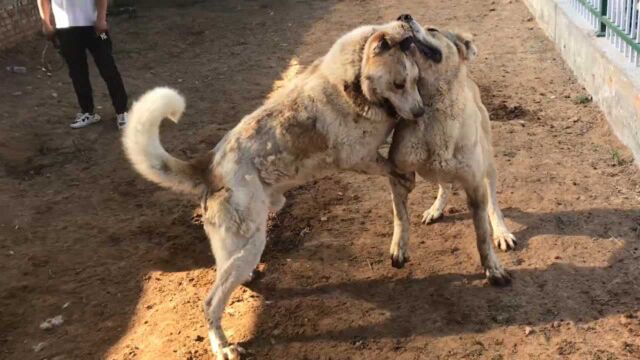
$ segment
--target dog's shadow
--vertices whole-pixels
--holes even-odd
[[[281,335],[277,342],[309,342],[321,339],[350,343],[364,339],[400,338],[420,335],[443,336],[456,334],[484,332],[495,328],[516,325],[534,326],[569,320],[575,323],[590,322],[613,315],[640,311],[640,286],[634,277],[640,272],[640,210],[610,209],[593,209],[544,213],[530,213],[512,208],[505,211],[505,216],[525,226],[517,235],[523,247],[534,237],[547,234],[566,236],[582,235],[619,244],[603,266],[580,266],[567,263],[561,257],[546,268],[521,266],[511,271],[515,281],[512,286],[505,288],[494,288],[484,284],[482,274],[435,274],[418,278],[389,279],[380,277],[326,284],[312,287],[272,288],[261,290],[283,311],[321,321],[326,314],[339,314],[343,305],[345,313],[354,311],[350,304],[367,303],[355,312],[362,312],[362,321],[335,322],[330,328],[309,333]],[[253,348],[270,347],[269,342],[259,335],[248,345]],[[264,312],[260,322],[267,324],[272,322],[270,313]],[[451,216],[447,221],[466,218],[464,213]],[[419,266],[420,258],[406,266]]]
[[[520,225],[521,229],[513,232],[519,244],[514,251],[520,251],[526,248],[529,240],[537,236],[546,235],[575,236],[585,235],[602,239],[623,238],[627,236],[633,236],[640,239],[640,210],[606,209],[588,209],[576,211],[569,210],[545,213],[528,213],[518,208],[511,207],[502,209],[504,217]],[[437,220],[432,224],[451,224],[472,218],[467,210],[446,215]],[[618,216],[613,216],[614,212]]]
[[[524,247],[531,238],[542,235],[578,236],[584,235],[602,239],[620,238],[630,240],[636,240],[640,238],[640,210],[610,209],[597,208],[574,211],[570,210],[536,214],[528,213],[517,208],[507,208],[502,210],[505,216],[524,226],[523,229],[514,233]]]

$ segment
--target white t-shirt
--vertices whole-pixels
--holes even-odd
[[[66,28],[80,26],[94,26],[97,16],[95,0],[51,0],[52,10],[56,25],[56,28]]]

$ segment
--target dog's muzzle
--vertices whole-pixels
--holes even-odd
[[[407,14],[401,14],[397,19],[397,21],[406,22],[404,23],[410,24],[413,19],[411,15]]]
[[[428,42],[416,35],[414,30],[414,36],[408,37],[404,39],[401,43],[401,49],[403,46],[407,49],[413,43],[423,55],[436,63],[440,63],[443,57],[442,52],[438,47]],[[407,14],[402,14],[396,20],[411,25],[415,23],[416,26],[419,26],[415,21],[411,15]]]

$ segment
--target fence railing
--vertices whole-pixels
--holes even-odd
[[[634,65],[640,66],[640,0],[571,0],[571,2],[581,16],[591,23],[598,36],[606,37],[613,46],[617,49]]]

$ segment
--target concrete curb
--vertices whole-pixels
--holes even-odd
[[[615,134],[633,153],[636,163],[640,167],[640,68],[631,65],[606,39],[597,37],[588,22],[575,11],[568,0],[523,0],[541,27],[553,42],[582,85],[587,89],[604,113]]]

